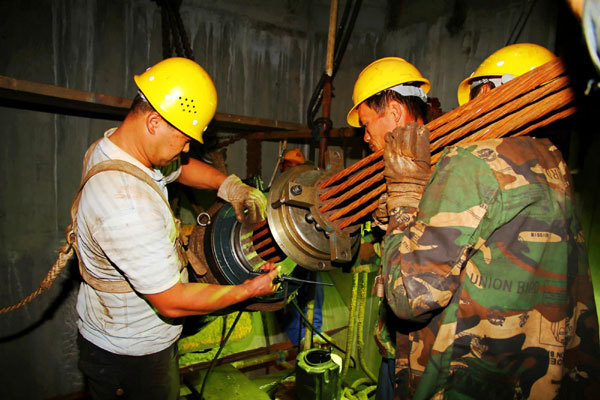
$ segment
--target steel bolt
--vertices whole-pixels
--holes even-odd
[[[302,194],[302,186],[300,185],[295,185],[291,187],[291,193],[296,196]]]
[[[324,270],[326,266],[324,262],[320,261],[322,262],[318,262],[318,268],[322,270],[323,268]]]
[[[307,213],[305,216],[305,220],[309,223],[310,223],[314,222],[314,218],[311,213]]]

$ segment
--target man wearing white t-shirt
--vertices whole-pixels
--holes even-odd
[[[187,282],[187,277],[180,273],[186,262],[181,250],[176,222],[168,205],[166,184],[175,181],[197,188],[218,190],[218,196],[231,203],[239,221],[257,222],[263,219],[266,202],[261,192],[244,184],[234,175],[227,176],[201,161],[191,159],[175,172],[166,177],[156,168],[170,164],[183,152],[187,152],[192,138],[202,142],[202,134],[215,113],[217,97],[215,88],[208,74],[195,62],[181,58],[171,58],[162,61],[134,78],[140,91],[122,125],[106,132],[103,138],[89,149],[84,162],[84,185],[73,209],[76,242],[83,281],[78,297],[80,367],[95,399],[117,398],[138,399],[176,399],[180,390],[175,345],[183,327],[173,318],[208,313],[254,297],[273,293],[278,288],[272,282],[278,271],[269,265],[271,271],[240,285],[225,286]]]

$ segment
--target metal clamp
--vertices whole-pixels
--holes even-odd
[[[198,215],[196,219],[198,225],[205,227],[211,224],[211,216],[207,212],[203,212],[199,214]],[[206,221],[204,224],[202,221],[205,217]]]

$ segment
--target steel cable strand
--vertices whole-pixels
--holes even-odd
[[[561,59],[556,59],[495,89],[495,96],[476,99],[430,122],[427,126],[431,132],[430,136],[432,151],[432,164],[438,161],[441,154],[439,150],[446,144],[454,140],[463,143],[511,134],[511,136],[519,136],[559,119],[573,114],[576,110],[571,108],[558,112],[542,121],[534,121],[553,111],[559,110],[572,100],[574,96],[567,77],[562,76],[566,71]],[[372,154],[318,184],[321,189],[329,188],[320,197],[324,200],[357,183],[356,176],[364,173],[364,166],[380,162],[383,151]],[[358,202],[354,206],[367,206],[355,215],[337,221],[338,228],[342,230],[378,207],[376,201],[368,202]],[[333,187],[328,187],[352,174],[351,178]],[[385,189],[384,181],[377,190]],[[324,202],[323,207],[327,207],[328,202]],[[524,125],[535,122],[528,127]],[[522,131],[514,132],[517,128]],[[482,113],[487,115],[480,117]]]
[[[344,182],[330,189],[326,192],[320,195],[319,198],[322,202],[334,196],[343,190],[345,190],[354,185],[358,184],[362,181],[367,177],[380,171],[384,170],[384,163],[382,159],[376,163],[366,168],[359,170]]]
[[[335,174],[330,177],[324,181],[320,182],[318,185],[319,188],[324,189],[330,186],[334,183],[362,168],[374,161],[379,161],[383,156],[383,150],[380,150],[358,161],[350,166]]]
[[[368,188],[372,185],[384,179],[383,171],[381,171],[372,177],[368,179],[353,187],[342,195],[328,202],[318,210],[322,213],[324,213],[337,206],[359,193]]]
[[[554,95],[555,93],[563,91],[571,91],[564,88],[568,86],[568,78],[563,77],[557,79],[546,85],[542,86],[508,102],[499,107],[484,114],[480,117],[471,119],[469,122],[460,127],[448,132],[443,136],[432,142],[431,147],[432,151],[447,145],[456,140],[463,138],[463,140],[470,139],[474,132],[484,128],[487,125],[505,119],[514,119],[514,117],[522,108],[540,104],[543,99]],[[550,104],[544,103],[548,105],[542,108],[543,111],[549,112],[557,108],[558,103]],[[526,115],[520,118],[533,120],[534,119]]]

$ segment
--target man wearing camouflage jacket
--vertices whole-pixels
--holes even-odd
[[[397,190],[397,197],[389,193],[388,206],[393,206],[383,252],[383,268],[386,300],[406,331],[396,336],[396,396],[410,398],[539,398],[572,397],[589,398],[598,373],[598,328],[583,238],[573,208],[572,182],[560,153],[549,141],[526,138],[496,139],[446,149],[428,182],[423,180],[429,158],[427,129],[411,125],[388,134],[385,156],[387,185]],[[425,189],[416,209],[414,199],[406,199],[407,193],[418,193],[419,185]],[[410,172],[410,164],[424,166],[415,174]],[[406,141],[424,145],[407,150]],[[400,158],[405,166],[394,168]]]
[[[430,88],[430,83],[415,66],[400,57],[386,57],[377,60],[365,67],[359,75],[353,89],[353,105],[347,116],[347,121],[351,126],[364,128],[364,140],[373,152],[382,150],[385,146],[385,135],[388,131],[411,122],[422,124],[428,119],[427,94]],[[382,358],[382,362],[379,372],[377,389],[375,395],[377,400],[390,400],[394,394],[394,358],[395,350],[394,339],[385,323],[390,320],[393,314],[385,304],[381,304],[379,311],[379,319],[374,333]],[[379,199],[379,208],[374,214],[375,225],[380,227],[384,231],[388,220],[386,204],[386,194]],[[361,242],[361,253],[364,248],[374,247]]]
[[[582,232],[574,212],[572,181],[560,152],[550,141],[527,138],[496,139],[447,148],[430,176],[429,133],[425,127],[410,123],[387,134],[384,154],[389,223],[383,251],[383,273],[386,301],[397,319],[387,321],[396,333],[396,397],[420,399],[435,398],[596,398],[599,373],[598,326]]]

